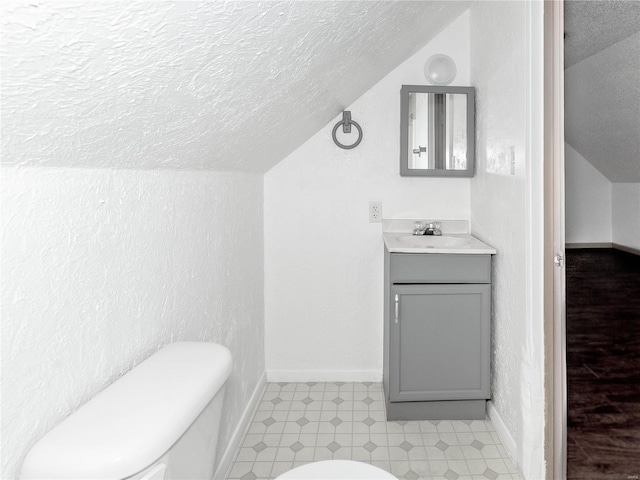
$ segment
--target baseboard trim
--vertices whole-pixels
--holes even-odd
[[[629,253],[640,256],[640,249],[634,248],[635,247],[630,247],[623,245],[615,243],[613,243],[613,248]]]
[[[518,468],[517,455],[517,450],[516,443],[514,439],[501,418],[492,401],[487,401],[487,413],[502,443],[510,457],[514,465]]]
[[[640,256],[640,249],[623,245],[617,243],[607,242],[585,242],[583,243],[566,243],[565,246],[566,249],[604,249],[611,248],[615,249],[636,255]]]
[[[582,242],[580,243],[566,243],[565,246],[566,249],[584,249],[605,248],[614,248],[614,244],[610,242]]]
[[[226,479],[228,475],[237,451],[248,429],[259,402],[265,389],[267,381],[267,374],[265,370],[261,375],[236,428],[231,437],[226,449],[219,462],[215,473],[212,479]]]
[[[267,370],[267,382],[331,382],[335,381],[350,382],[382,382],[382,370]]]

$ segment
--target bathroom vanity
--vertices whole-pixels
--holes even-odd
[[[414,236],[405,232],[385,232],[384,275],[385,304],[384,315],[384,390],[388,420],[459,419],[485,419],[485,401],[490,398],[490,324],[491,302],[491,255],[497,253],[494,249],[466,233],[446,233],[447,222],[443,222],[443,235],[438,237]],[[467,222],[450,222],[453,225]]]

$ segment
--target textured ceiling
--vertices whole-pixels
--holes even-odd
[[[43,166],[200,169],[266,171],[321,128],[391,70],[425,44],[469,7],[470,1],[379,2],[375,1],[238,1],[74,2],[54,0],[2,4],[2,163]]]
[[[602,50],[640,31],[640,0],[613,0],[605,1],[583,0],[568,0],[564,2],[565,8],[565,67],[569,67]]]
[[[612,182],[640,182],[640,32],[589,57],[565,70],[565,132],[567,142]]]

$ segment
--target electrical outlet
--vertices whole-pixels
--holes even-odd
[[[382,223],[382,202],[378,201],[370,201],[369,204],[369,223]]]

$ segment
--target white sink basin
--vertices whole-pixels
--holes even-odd
[[[457,237],[444,235],[442,236],[429,236],[407,235],[398,235],[397,238],[398,242],[410,247],[423,248],[453,248],[468,247],[470,244],[470,239],[467,237]]]
[[[446,220],[441,221],[441,227],[444,234],[440,236],[422,235],[412,235],[413,228],[416,220],[408,219],[399,219],[397,220],[384,220],[383,225],[383,238],[386,250],[390,253],[445,254],[460,255],[477,254],[481,255],[496,254],[496,250],[468,233],[468,221]]]

